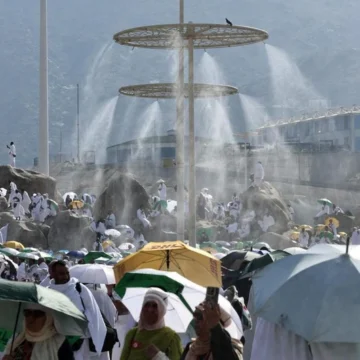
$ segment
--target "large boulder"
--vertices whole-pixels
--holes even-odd
[[[46,249],[49,247],[47,239],[44,233],[45,229],[42,225],[29,221],[17,221],[13,218],[13,214],[8,212],[2,212],[0,215],[0,228],[8,224],[9,224],[8,228],[7,239],[9,241],[13,240],[17,241],[21,243],[26,247],[34,247]]]
[[[65,211],[60,211],[54,219],[49,231],[48,240],[49,245],[53,250],[68,249],[78,249],[82,247],[82,235],[83,229],[89,226],[90,222],[89,218],[84,216],[80,216],[69,210]]]
[[[285,202],[281,197],[279,193],[271,184],[267,182],[263,182],[260,189],[254,188],[250,188],[241,195],[243,205],[245,209],[250,209],[255,211],[258,216],[264,213],[265,209],[269,209],[269,214],[273,216],[276,223],[269,230],[272,232],[281,234],[288,230],[288,224],[290,221],[290,214],[288,210],[287,206]]]
[[[117,224],[131,224],[136,216],[136,211],[142,205],[149,208],[149,197],[142,185],[129,174],[116,172],[110,179],[99,196],[95,204],[94,212],[95,218],[105,218],[109,209],[113,210],[116,217]]]
[[[34,193],[42,193],[40,194],[48,193],[50,198],[54,198],[56,191],[56,182],[54,178],[45,175],[34,171],[19,169],[21,168],[14,168],[10,166],[0,166],[0,188],[2,187],[9,190],[9,182],[11,181],[15,183],[19,189],[26,190],[30,196]]]

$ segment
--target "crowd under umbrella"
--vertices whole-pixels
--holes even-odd
[[[193,312],[198,305],[205,300],[206,292],[206,288],[195,283],[175,272],[162,271],[153,269],[142,269],[126,273],[115,288],[115,290],[131,313],[136,321],[138,321],[145,294],[148,288],[153,287],[158,287],[165,291],[169,294],[168,300],[169,300],[168,310],[165,316],[165,323],[179,333],[185,333],[189,325],[193,318]],[[230,315],[233,321],[232,325],[226,329],[233,337],[239,339],[242,335],[242,329],[241,322],[238,315],[229,302],[223,296],[219,295],[219,306],[223,309]]]
[[[0,279],[0,304],[4,310],[0,319],[0,328],[10,331],[9,340],[13,344],[16,335],[21,329],[24,322],[23,317],[23,310],[29,306],[35,304],[45,312],[49,312],[53,316],[56,328],[59,333],[68,336],[74,336],[87,337],[87,321],[85,317],[71,301],[68,297],[56,291],[37,285],[33,283],[9,281]]]
[[[149,268],[154,269],[177,272],[183,276],[196,283],[203,286],[221,287],[222,283],[221,274],[221,265],[220,261],[205,251],[188,246],[180,241],[172,241],[174,242],[150,243],[146,245],[141,249],[135,253],[128,256],[115,265],[114,269],[116,280],[119,281],[127,272],[139,269]]]
[[[360,303],[358,299],[358,293],[355,289],[360,288],[360,257],[349,254],[347,248],[346,253],[341,254],[337,252],[319,253],[309,253],[289,256],[257,273],[253,278],[254,294],[254,311],[256,315],[274,324],[278,324],[300,336],[309,342],[324,343],[360,343],[360,337],[358,319],[354,314],[360,313]]]

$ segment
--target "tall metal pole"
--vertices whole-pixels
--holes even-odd
[[[188,96],[189,118],[189,242],[191,246],[196,247],[196,195],[195,160],[195,135],[194,112],[194,90],[193,86],[194,80],[194,61],[193,57],[194,53],[193,38],[190,36],[188,40]],[[193,29],[189,28],[192,33]]]
[[[77,84],[77,162],[80,163],[80,95],[79,84]]]
[[[40,53],[39,80],[40,84],[39,91],[39,151],[38,155],[39,171],[45,175],[49,175],[49,129],[48,106],[48,55],[47,32],[47,0],[40,0]]]
[[[178,75],[176,85],[177,85],[176,100],[177,113],[176,124],[176,172],[177,194],[177,240],[184,241],[184,209],[185,211],[184,202],[185,198],[184,193],[184,187],[185,183],[184,174],[184,122],[184,47],[182,35],[184,30],[180,27],[181,32],[179,41],[181,41],[181,45],[178,52]],[[184,0],[180,0],[180,24],[184,24]]]

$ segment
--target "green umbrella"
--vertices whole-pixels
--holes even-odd
[[[332,202],[329,200],[325,198],[321,198],[323,199],[318,199],[317,202],[321,204],[326,203],[328,205],[332,205]]]
[[[26,253],[20,252],[17,256],[18,258],[28,260],[35,260],[35,261],[39,260],[39,256],[37,254],[31,253]]]
[[[0,251],[0,253],[2,253],[8,256],[10,256],[17,257],[20,252],[18,250],[10,248],[1,248]]]
[[[95,261],[95,264],[104,264],[108,262],[110,260],[106,257],[100,257],[98,258],[97,258],[93,261]]]
[[[23,249],[22,248],[21,252],[26,253],[38,252],[39,250],[35,248],[29,247],[27,247]]]
[[[277,250],[270,253],[268,253],[260,257],[254,259],[246,266],[244,270],[241,274],[241,278],[243,278],[249,276],[255,271],[263,268],[272,263],[290,255],[290,254],[284,251],[280,250]]]
[[[84,262],[86,263],[90,263],[95,260],[102,257],[107,259],[111,259],[112,257],[106,253],[105,252],[97,251],[90,251],[84,258]]]
[[[85,317],[71,301],[68,297],[56,291],[32,283],[8,281],[0,279],[0,303],[3,310],[0,319],[0,325],[1,333],[14,334],[14,335],[20,331],[23,323],[23,310],[32,303],[38,305],[53,316],[56,328],[59,333],[65,335],[79,336],[82,337],[87,335],[87,321]]]
[[[50,208],[55,210],[57,212],[59,211],[59,207],[58,203],[51,199],[50,200],[49,198],[48,203],[50,203]]]

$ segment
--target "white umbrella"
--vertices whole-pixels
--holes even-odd
[[[156,183],[157,184],[164,183],[166,182],[162,179],[159,179]]]
[[[98,264],[87,264],[85,265],[76,265],[70,268],[70,273],[71,277],[77,278],[81,283],[100,284],[116,284],[115,276],[112,267],[110,266]]]
[[[346,251],[346,247],[345,245],[325,244],[316,244],[307,250],[307,253],[314,254],[344,254]],[[349,254],[354,257],[359,258],[360,258],[360,245],[350,245],[349,248]]]
[[[71,200],[75,200],[73,199],[77,198],[77,194],[73,192],[68,192],[64,194],[63,197],[62,196],[64,202],[66,202],[66,199],[68,195],[70,196]]]
[[[9,256],[12,256],[17,257],[20,252],[15,249],[9,248],[2,248],[1,247],[0,252],[5,254]]]
[[[6,197],[7,193],[7,190],[4,188],[0,188],[0,196],[5,197]]]
[[[120,231],[113,229],[109,229],[105,231],[105,235],[110,236],[113,238],[116,238],[121,236],[121,235]]]
[[[193,317],[192,313],[199,304],[205,300],[206,292],[206,288],[192,282],[186,278],[175,272],[170,272],[151,269],[142,269],[129,272],[121,279],[116,288],[117,293],[122,297],[122,301],[137,322],[141,312],[144,296],[148,289],[144,287],[142,280],[147,278],[149,287],[154,287],[158,286],[166,290],[168,285],[175,286],[180,283],[183,288],[180,294],[185,300],[191,309],[191,312],[177,294],[166,291],[169,295],[167,312],[165,316],[165,324],[178,333],[185,333]],[[226,329],[233,338],[240,339],[243,334],[240,318],[228,300],[226,300],[223,296],[219,295],[219,304],[222,309],[230,315],[233,321],[231,325]],[[125,294],[120,293],[125,289]],[[138,283],[140,287],[136,287]]]
[[[287,248],[282,251],[284,251],[292,255],[301,254],[308,252],[306,251],[308,250],[298,247],[289,247],[291,248]]]

